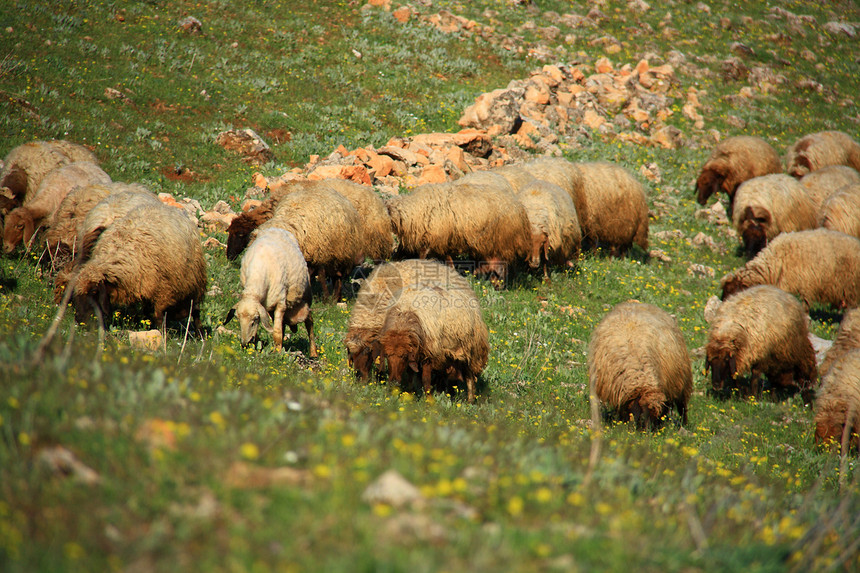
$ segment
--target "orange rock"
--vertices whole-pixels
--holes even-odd
[[[605,57],[601,57],[596,61],[595,66],[595,71],[598,73],[608,73],[613,71],[613,64],[609,59]]]
[[[253,182],[255,187],[260,187],[258,188],[264,189],[267,187],[268,183],[267,179],[259,172],[255,172],[252,176]]]
[[[258,207],[262,204],[261,200],[254,199],[250,199],[245,201],[241,207],[243,212],[248,212]]]
[[[463,149],[457,146],[453,146],[447,151],[446,158],[451,161],[454,166],[465,173],[470,170],[465,160],[465,155]]]
[[[448,177],[442,165],[429,165],[424,168],[420,176],[417,180],[418,185],[429,183],[443,183],[448,181]]]
[[[335,151],[335,152],[339,153],[341,157],[345,157],[349,155],[348,151],[343,144],[340,144]]]
[[[641,75],[642,74],[648,72],[650,66],[647,60],[643,59],[636,64],[635,71]]]
[[[385,177],[391,173],[394,163],[393,159],[390,157],[385,155],[381,155],[374,152],[371,155],[366,165],[368,166],[370,172],[374,178],[380,178]]]
[[[536,77],[529,82],[526,88],[524,98],[526,102],[530,102],[539,105],[547,105],[550,101],[550,91],[547,85],[540,78]]]
[[[369,153],[366,149],[362,148],[357,148],[349,153],[349,154],[356,157],[363,162],[367,162],[370,157]]]
[[[592,130],[596,130],[607,121],[603,117],[593,110],[589,109],[584,114],[582,122]]]
[[[351,180],[361,184],[370,185],[372,182],[369,174],[366,168],[361,165],[327,165],[318,167],[308,174],[308,179],[313,180],[317,180],[333,178],[337,178]]]
[[[392,12],[392,16],[398,21],[402,23],[408,22],[412,14],[411,10],[408,6],[404,6],[397,9]]]

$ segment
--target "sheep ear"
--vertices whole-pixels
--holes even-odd
[[[235,315],[236,310],[236,306],[233,306],[228,312],[222,324],[226,325],[228,323],[232,320]]]
[[[412,360],[409,361],[409,366],[414,372],[418,373],[419,371],[419,367],[416,361]]]
[[[272,333],[272,322],[270,317],[268,313],[261,304],[258,308],[258,313],[260,318],[260,322],[263,327],[267,332]]]

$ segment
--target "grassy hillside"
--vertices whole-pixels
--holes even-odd
[[[238,265],[227,261],[222,248],[206,249],[210,287],[202,313],[209,337],[186,340],[179,324],[169,330],[164,351],[150,354],[129,349],[126,331],[149,327],[118,316],[103,340],[66,317],[43,360],[32,359],[56,312],[49,283],[30,254],[0,258],[0,569],[4,571],[537,571],[641,570],[650,571],[851,571],[860,567],[860,489],[855,458],[844,459],[812,446],[812,411],[799,401],[719,401],[710,396],[701,352],[708,332],[702,309],[724,273],[742,264],[731,232],[697,217],[693,183],[717,136],[748,134],[766,137],[780,152],[804,133],[837,128],[858,137],[860,27],[829,26],[860,21],[856,2],[710,2],[534,1],[415,2],[405,24],[384,7],[338,2],[148,0],[143,2],[6,0],[0,8],[0,156],[27,140],[62,138],[88,145],[114,180],[143,182],[153,190],[196,199],[207,209],[222,198],[237,210],[256,170],[273,177],[336,149],[384,145],[391,137],[460,129],[456,121],[476,97],[551,63],[573,63],[590,69],[603,56],[615,65],[678,62],[667,124],[679,128],[686,141],[678,150],[642,145],[587,130],[558,142],[572,161],[607,160],[626,166],[646,184],[651,210],[651,247],[666,253],[647,262],[586,254],[574,270],[553,273],[551,284],[521,275],[503,292],[474,279],[491,335],[491,353],[476,405],[441,394],[428,401],[381,384],[359,385],[348,370],[342,341],[353,300],[313,303],[321,360],[311,363],[296,357],[308,349],[302,332],[277,356],[267,346],[241,349],[235,324],[220,325],[239,293]],[[592,431],[584,353],[593,328],[612,306],[633,297],[675,314],[695,359],[689,426],[639,434],[625,424]],[[254,168],[214,143],[219,131],[251,127],[274,151],[274,162]],[[364,495],[387,470],[395,470],[418,490],[403,505]],[[476,21],[486,33],[441,31],[426,22],[443,10]],[[810,327],[816,335],[833,339],[839,318],[818,312]],[[682,111],[691,87],[697,90],[703,126]],[[198,33],[184,32],[178,22],[191,15],[203,25]],[[700,232],[713,239],[713,248],[693,240]]]

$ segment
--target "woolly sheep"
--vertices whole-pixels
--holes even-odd
[[[517,199],[522,203],[526,210],[531,228],[532,244],[529,265],[535,270],[543,264],[544,280],[549,280],[548,265],[565,266],[570,260],[578,257],[582,237],[574,204],[567,192],[556,184],[536,179],[531,183],[525,185],[517,195]]]
[[[96,163],[86,162],[75,162],[56,169],[45,176],[35,194],[20,207],[16,208],[7,215],[4,223],[3,240],[4,251],[11,253],[20,242],[29,243],[42,223],[49,220],[67,194],[76,188],[97,183],[106,184],[111,182],[110,178]]]
[[[387,204],[393,227],[400,241],[398,249],[400,256],[446,258],[450,261],[454,256],[465,255],[477,263],[476,272],[488,276],[496,286],[501,286],[507,275],[508,265],[525,260],[529,252],[531,234],[528,217],[524,207],[511,195],[494,187],[464,183],[459,185],[445,184],[423,184],[410,193],[394,197]]]
[[[817,377],[815,353],[808,336],[806,313],[802,304],[792,295],[774,286],[763,285],[753,287],[729,297],[720,307],[711,323],[706,346],[706,365],[711,371],[712,389],[720,394],[735,388],[758,396],[761,392],[760,379],[763,375],[776,390],[791,393],[800,391],[805,402],[809,402],[812,396],[812,386]],[[738,381],[738,377],[748,375],[749,381]]]
[[[640,182],[624,167],[606,162],[585,162],[576,165],[583,175],[582,191],[584,199],[579,202],[574,198],[583,238],[583,246],[608,246],[613,255],[623,255],[635,243],[648,253],[648,238],[649,214],[646,194]]]
[[[812,229],[818,227],[818,218],[816,208],[804,189],[796,179],[784,174],[771,174],[751,179],[740,185],[735,196],[735,207],[732,218],[734,226],[743,244],[747,258],[751,258],[763,248],[780,233]]]
[[[829,196],[824,202],[819,213],[819,226],[844,233],[860,239],[860,183],[846,186]]]
[[[138,303],[151,304],[155,325],[163,324],[167,312],[179,316],[190,311],[197,333],[202,334],[199,313],[206,286],[206,264],[196,228],[178,208],[160,205],[138,207],[106,228],[93,248],[90,259],[77,268],[69,284],[75,309],[76,322],[84,322],[92,308],[97,309],[101,321],[110,316],[112,307],[129,307]]]
[[[836,308],[851,308],[860,304],[860,240],[842,233],[825,229],[815,229],[781,234],[743,267],[724,276],[721,280],[722,296],[723,300],[734,293],[756,285],[770,284],[799,297],[808,307],[814,303],[828,304]]]
[[[831,165],[804,175],[799,181],[816,207],[816,211],[820,213],[821,208],[828,197],[845,186],[860,184],[860,172],[851,167],[843,165]]]
[[[435,260],[417,259],[407,260],[380,265],[364,280],[356,297],[355,305],[350,315],[347,332],[344,342],[348,357],[348,364],[356,370],[356,375],[363,380],[368,380],[376,357],[372,355],[373,344],[376,340],[381,329],[387,312],[395,303],[394,294],[403,288],[430,282],[441,283],[448,289],[473,289],[468,281],[454,269]]]
[[[852,349],[833,363],[827,373],[823,375],[821,385],[817,393],[815,404],[815,442],[819,444],[833,443],[848,446],[856,451],[860,445],[860,349]]]
[[[826,354],[824,359],[819,367],[819,373],[822,378],[826,375],[834,363],[847,353],[854,349],[860,348],[860,308],[854,308],[845,312],[842,318],[837,335],[832,345]]]
[[[786,155],[786,171],[789,175],[800,178],[813,171],[832,165],[848,165],[856,170],[860,170],[860,145],[849,135],[840,131],[823,131],[803,136],[788,148]]]
[[[705,205],[709,197],[722,190],[729,198],[727,213],[731,216],[733,212],[734,199],[737,188],[746,181],[758,177],[782,172],[781,160],[776,150],[764,139],[753,136],[736,136],[725,139],[716,145],[702,168],[696,182],[697,200],[700,205]]]
[[[45,176],[52,171],[69,163],[80,162],[98,163],[96,156],[85,147],[65,140],[52,140],[50,141],[34,141],[20,145],[9,151],[4,160],[2,169],[0,169],[0,187],[8,188],[14,197],[15,206],[19,205],[36,192]]]
[[[317,356],[311,311],[312,298],[310,280],[305,259],[294,236],[288,231],[278,228],[268,228],[260,232],[243,256],[241,265],[240,278],[243,290],[240,300],[230,309],[224,322],[228,323],[235,316],[239,317],[241,345],[245,346],[257,340],[258,329],[261,325],[272,334],[276,352],[281,352],[286,325],[295,333],[297,323],[303,322],[309,338],[309,354],[312,358]]]
[[[692,370],[690,357],[682,334],[674,318],[659,307],[635,301],[629,301],[617,305],[605,316],[593,331],[588,345],[587,358],[590,393],[615,412],[619,420],[626,421],[632,416],[638,428],[657,428],[674,405],[683,424],[687,424],[687,405],[692,392]]]
[[[448,288],[442,283],[426,283],[403,288],[394,295],[395,304],[388,312],[374,347],[374,353],[387,363],[389,381],[402,386],[408,370],[418,373],[426,396],[432,391],[433,374],[450,382],[466,382],[468,402],[475,402],[477,377],[487,365],[489,348],[487,327],[483,320],[478,300],[472,289]]]
[[[578,165],[562,158],[550,158],[546,157],[521,164],[523,170],[540,180],[556,184],[568,193],[576,208],[578,214],[588,212],[587,198],[584,193],[584,180],[582,172]]]

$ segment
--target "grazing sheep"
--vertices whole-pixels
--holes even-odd
[[[264,229],[274,227],[285,229],[294,235],[303,253],[312,276],[317,276],[326,297],[330,296],[325,278],[330,277],[333,282],[332,296],[336,298],[340,296],[342,280],[363,257],[364,249],[362,229],[360,216],[351,202],[327,185],[309,187],[287,195],[280,200],[272,217],[251,233],[251,241]]]
[[[800,391],[806,403],[812,399],[812,386],[817,377],[815,353],[808,336],[807,321],[804,307],[793,295],[773,286],[763,285],[753,287],[729,297],[718,309],[710,327],[706,351],[707,368],[711,370],[713,391],[720,393],[730,392],[733,387],[758,397],[761,393],[760,378],[764,375],[775,390],[788,393]],[[749,374],[749,379],[740,381],[738,377]]]
[[[834,363],[844,355],[854,349],[860,348],[860,308],[854,308],[845,312],[842,318],[837,335],[832,345],[826,354],[824,359],[819,367],[819,373],[822,378],[826,375]]]
[[[721,281],[722,300],[737,292],[756,285],[773,285],[799,297],[808,307],[815,303],[827,304],[839,309],[856,307],[860,302],[860,240],[840,232],[823,229],[816,229],[781,234],[743,267],[724,276]]]
[[[528,257],[531,234],[528,217],[524,207],[513,195],[494,187],[464,183],[457,185],[446,183],[421,185],[410,193],[394,197],[387,203],[394,230],[401,242],[398,249],[400,257],[441,258],[449,260],[458,255],[465,255],[477,263],[476,273],[488,276],[499,288],[507,277],[508,265],[524,260]]]
[[[111,307],[129,307],[138,303],[145,303],[153,308],[154,325],[162,324],[168,312],[180,316],[190,311],[198,334],[202,334],[200,322],[200,305],[205,292],[206,280],[206,264],[196,228],[179,209],[161,205],[153,206],[146,205],[138,207],[106,228],[94,246],[90,259],[77,268],[69,283],[77,322],[84,322],[94,307],[102,322],[111,315]]]
[[[823,131],[803,136],[787,149],[786,160],[786,171],[789,175],[800,178],[813,171],[832,165],[846,165],[860,171],[860,145],[849,135],[840,131]]]
[[[818,217],[816,208],[804,189],[796,179],[784,174],[771,174],[751,179],[740,185],[735,196],[735,207],[732,218],[734,226],[743,243],[747,258],[751,258],[763,248],[780,233],[812,229],[818,227]]]
[[[860,183],[846,186],[829,196],[823,203],[819,212],[819,223],[821,227],[844,233],[860,239]]]
[[[782,172],[782,165],[777,151],[765,140],[754,136],[735,136],[725,139],[716,145],[702,168],[696,183],[697,193],[697,200],[700,205],[705,205],[709,197],[722,190],[729,198],[727,213],[731,216],[733,212],[734,199],[737,188],[746,181],[758,177]]]
[[[0,187],[8,188],[13,196],[12,208],[16,207],[23,203],[27,198],[35,194],[45,176],[52,171],[69,163],[80,162],[98,163],[96,156],[85,147],[65,140],[52,140],[50,141],[34,141],[20,145],[9,151],[4,160],[2,169],[0,169]]]
[[[408,370],[419,374],[426,395],[431,394],[433,375],[451,382],[466,382],[468,402],[475,402],[477,377],[487,365],[489,348],[487,327],[483,320],[478,300],[472,289],[448,288],[443,283],[427,283],[403,288],[394,295],[395,305],[388,311],[373,350],[388,365],[388,380],[402,386]]]
[[[674,405],[683,424],[687,424],[687,405],[692,392],[692,373],[691,360],[682,334],[674,318],[659,307],[635,301],[629,301],[616,305],[593,330],[588,346],[587,357],[590,392],[606,406],[615,411],[618,419],[624,421],[634,418],[637,428],[658,428]]]
[[[515,194],[516,189],[510,180],[497,170],[490,171],[474,171],[452,182],[455,185],[469,184],[478,185],[483,185],[496,188],[505,192],[511,195]]]
[[[260,231],[252,245],[246,251],[242,260],[240,278],[243,290],[240,300],[230,309],[224,322],[228,323],[234,315],[238,317],[242,347],[256,341],[260,324],[272,334],[276,352],[281,352],[286,325],[295,333],[297,323],[303,322],[309,338],[309,354],[312,358],[317,356],[311,311],[312,294],[307,264],[295,238],[290,232],[279,228],[270,228]]]
[[[96,163],[84,162],[75,162],[56,169],[45,176],[35,194],[20,207],[16,208],[7,215],[4,223],[3,244],[6,253],[11,253],[19,243],[23,242],[28,245],[42,223],[49,220],[67,194],[73,189],[97,183],[106,184],[111,182],[110,178]]]
[[[578,165],[562,158],[542,158],[521,164],[523,170],[540,180],[556,184],[568,193],[577,210],[577,214],[587,211],[587,199],[584,193],[584,180],[582,172]]]
[[[443,284],[447,289],[463,289],[472,290],[470,283],[454,269],[435,260],[419,259],[409,259],[378,266],[363,283],[356,297],[355,305],[350,315],[347,334],[344,341],[347,351],[349,365],[355,369],[358,377],[364,380],[368,380],[376,357],[372,355],[373,344],[376,340],[381,329],[387,312],[396,302],[393,295],[404,288],[430,282]]]
[[[517,198],[525,207],[531,228],[532,246],[529,264],[531,268],[536,269],[543,265],[544,280],[549,280],[548,265],[566,266],[569,261],[578,257],[582,237],[574,204],[568,193],[556,184],[536,179],[531,183],[526,185],[517,193]]]
[[[815,206],[816,211],[820,213],[822,207],[827,198],[842,188],[849,185],[860,185],[860,172],[851,167],[843,165],[832,165],[809,173],[800,179],[800,183],[804,188]]]
[[[576,207],[583,238],[583,248],[607,246],[613,256],[623,256],[634,243],[648,253],[648,228],[649,224],[647,199],[643,186],[626,168],[607,162],[587,162],[576,165],[583,175],[582,189],[584,200],[578,201],[573,197]]]
[[[847,454],[847,449],[857,450],[860,446],[860,350],[856,348],[839,357],[822,377],[822,381],[816,397],[815,406],[815,443],[822,444],[834,443],[843,446],[842,454]]]

